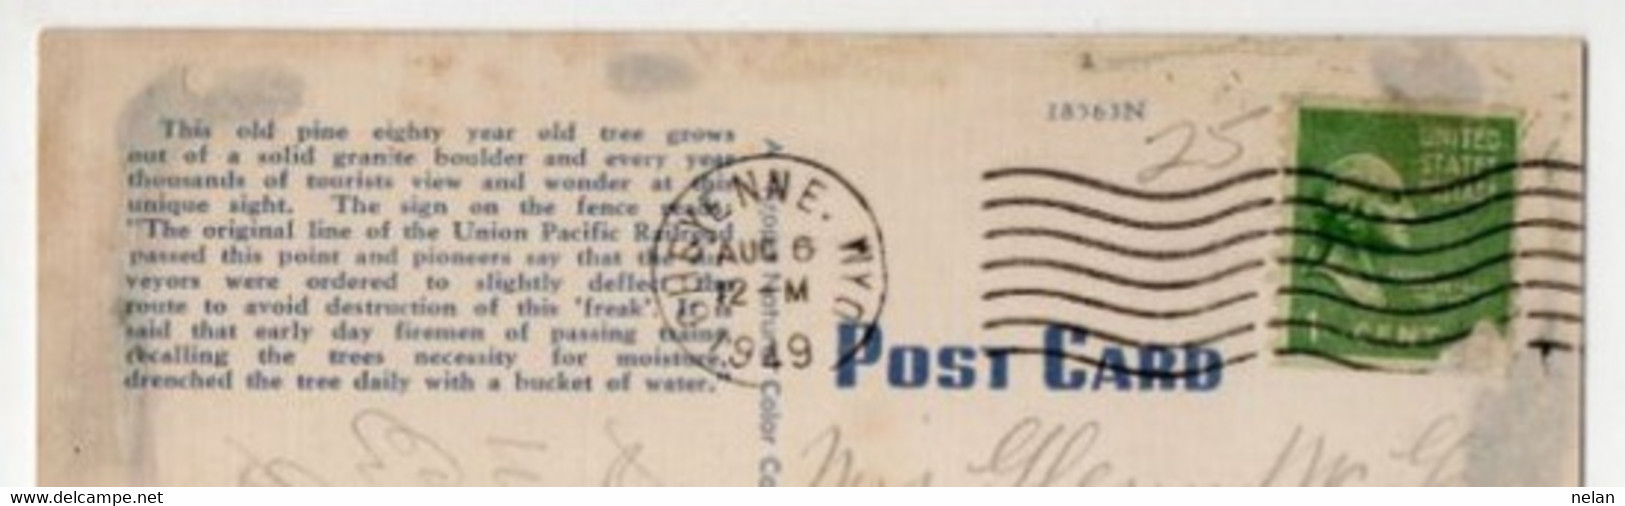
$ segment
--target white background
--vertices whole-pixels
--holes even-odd
[[[1587,362],[1586,484],[1625,486],[1625,350],[1617,335],[1625,325],[1625,227],[1612,220],[1625,218],[1625,83],[1625,3],[1608,0],[1471,0],[1420,2],[1400,0],[1097,1],[802,1],[653,0],[574,3],[388,1],[327,1],[302,4],[242,0],[118,1],[71,0],[39,5],[6,1],[0,8],[0,247],[0,403],[0,486],[28,486],[34,483],[37,226],[36,199],[36,99],[38,34],[45,27],[199,27],[574,30],[688,30],[1053,33],[1364,34],[1449,35],[1467,34],[1584,36],[1588,40],[1587,237],[1586,353]]]

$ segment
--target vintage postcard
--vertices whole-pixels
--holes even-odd
[[[44,485],[1576,485],[1581,478],[1584,189],[1584,42],[1566,39],[637,33],[454,33],[58,30],[43,34],[40,117],[40,474]]]

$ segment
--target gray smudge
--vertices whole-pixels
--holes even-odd
[[[207,120],[223,131],[227,124],[259,118],[268,118],[290,114],[302,106],[305,84],[299,76],[281,68],[270,67],[212,71],[205,78],[186,66],[171,70],[158,77],[127,105],[121,116],[118,140],[123,148],[148,144],[162,140],[160,118],[195,119]]]
[[[681,91],[691,88],[697,80],[696,71],[685,61],[679,57],[650,53],[629,53],[613,57],[606,69],[610,87],[615,92],[628,95],[649,95]]]
[[[165,72],[156,78],[126,104],[116,126],[116,140],[121,154],[135,148],[152,148],[166,145],[161,119],[204,120],[210,123],[216,139],[229,135],[235,124],[255,119],[265,119],[288,115],[298,110],[303,103],[305,83],[298,75],[282,68],[265,67],[236,70],[212,70],[206,75],[186,67],[178,67]],[[129,425],[119,431],[127,461],[134,464],[128,482],[135,484],[152,483],[157,474],[153,451],[148,445],[151,435],[151,397],[142,392],[133,392],[125,398]],[[114,309],[121,323],[128,323],[122,309],[129,295],[123,293]]]
[[[1545,359],[1537,353],[1516,353],[1504,388],[1484,392],[1473,407],[1471,436],[1467,441],[1464,481],[1468,486],[1547,486],[1567,484],[1575,478],[1567,474],[1572,468],[1563,464],[1566,460],[1579,457],[1575,447],[1579,440],[1577,362],[1572,355],[1555,354]]]
[[[1432,100],[1454,102],[1477,102],[1482,97],[1482,84],[1478,71],[1447,41],[1418,41],[1405,45],[1379,47],[1373,51],[1371,58],[1373,74],[1386,94],[1393,98],[1403,100]]]

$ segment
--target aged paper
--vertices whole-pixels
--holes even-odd
[[[1582,325],[1583,47],[1579,40],[1189,37],[51,31],[41,41],[40,470],[43,484],[442,485],[1571,485],[1579,482]]]

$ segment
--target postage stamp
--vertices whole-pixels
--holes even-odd
[[[1518,143],[1517,121],[1510,117],[1305,106],[1299,109],[1295,177],[1290,191],[1292,238],[1284,263],[1289,271],[1285,288],[1287,320],[1286,353],[1315,355],[1325,359],[1427,366],[1450,347],[1466,339],[1504,339],[1513,310],[1513,224],[1516,202],[1514,170]]]

